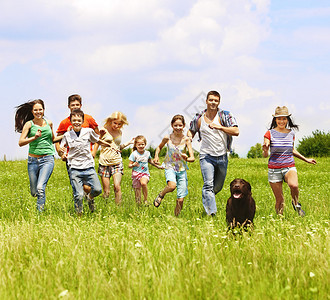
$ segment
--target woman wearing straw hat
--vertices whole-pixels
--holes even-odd
[[[268,179],[276,200],[275,207],[277,214],[283,215],[284,205],[284,199],[282,185],[284,180],[290,188],[293,208],[297,211],[300,216],[304,216],[305,212],[302,210],[301,205],[298,201],[299,192],[297,171],[295,165],[294,156],[310,164],[316,164],[316,160],[307,158],[294,149],[295,134],[292,129],[298,130],[298,125],[294,124],[291,119],[287,106],[280,107],[278,106],[275,111],[271,125],[269,129],[264,136],[263,153],[263,157],[268,157],[269,149],[270,147],[270,157],[268,163]]]

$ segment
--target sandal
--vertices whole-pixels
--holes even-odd
[[[161,196],[161,191],[156,197],[153,203],[154,205],[154,206],[158,208],[160,206],[161,202],[160,200],[159,202],[159,199],[163,199],[164,197],[165,196]],[[157,202],[158,205],[156,205]]]

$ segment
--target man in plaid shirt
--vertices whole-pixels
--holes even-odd
[[[207,108],[203,111],[195,115],[195,116],[191,122],[187,135],[192,138],[198,133],[201,142],[200,153],[200,165],[204,183],[202,193],[203,206],[207,214],[214,216],[217,211],[215,196],[222,188],[226,177],[228,161],[227,152],[231,150],[232,140],[232,136],[238,136],[239,132],[238,125],[235,118],[230,112],[219,109],[220,99],[220,94],[216,91],[210,91],[207,95],[206,102]]]

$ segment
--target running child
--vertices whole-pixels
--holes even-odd
[[[134,140],[133,151],[129,158],[129,163],[128,167],[132,169],[132,185],[134,189],[135,193],[135,199],[137,204],[141,204],[141,187],[144,199],[144,204],[149,206],[148,197],[148,190],[147,185],[149,181],[150,175],[149,170],[148,163],[162,170],[162,167],[154,163],[152,159],[149,151],[145,149],[147,142],[146,138],[142,135],[138,135]]]
[[[71,114],[73,110],[74,110],[83,108],[82,107],[82,98],[81,96],[77,94],[73,94],[68,97],[68,107],[70,111]],[[90,128],[94,130],[98,135],[99,133],[98,125],[97,123],[93,117],[85,113],[82,128]],[[63,135],[66,132],[71,130],[72,128],[71,120],[70,115],[68,117],[61,121],[58,128],[56,132],[58,136],[59,135]],[[55,146],[59,156],[64,158],[63,159],[65,160],[65,156],[63,156],[64,153],[68,151],[68,149],[62,148],[61,148],[59,143],[56,143]],[[88,185],[84,185],[85,196],[88,197],[88,193],[89,193],[91,189]],[[70,170],[67,163],[66,164],[67,170],[70,181],[71,181],[70,172]],[[92,146],[90,150],[92,151]]]
[[[183,115],[176,115],[172,118],[171,125],[173,131],[169,136],[167,135],[163,138],[160,144],[156,149],[154,161],[155,164],[159,164],[159,154],[162,148],[166,145],[167,147],[167,153],[164,162],[165,174],[167,185],[157,196],[154,201],[154,206],[159,207],[164,196],[168,193],[174,191],[177,187],[177,200],[174,213],[177,217],[182,210],[184,198],[188,193],[188,182],[186,170],[188,168],[186,162],[193,162],[195,160],[190,138],[185,136],[183,132],[185,125],[185,121]],[[184,151],[188,149],[189,157]]]
[[[94,212],[94,197],[95,197],[102,193],[102,188],[96,173],[94,166],[94,159],[90,150],[90,144],[98,142],[104,146],[110,146],[108,143],[99,141],[99,137],[95,130],[88,128],[82,128],[82,124],[84,123],[84,115],[83,111],[79,109],[74,109],[70,115],[70,121],[72,125],[72,130],[65,133],[60,145],[62,148],[67,147],[70,149],[62,155],[62,159],[66,159],[70,172],[70,184],[71,182],[73,192],[75,209],[78,215],[82,215],[83,210],[84,186],[85,182],[91,189],[87,199],[90,211]]]
[[[292,203],[294,209],[300,216],[304,216],[305,212],[302,210],[301,205],[298,201],[299,192],[297,170],[295,166],[294,156],[310,164],[316,164],[315,159],[305,157],[296,150],[294,148],[295,134],[292,129],[298,129],[298,125],[294,124],[291,119],[287,107],[284,106],[276,108],[270,128],[264,136],[263,151],[263,156],[267,158],[270,149],[270,157],[268,163],[268,180],[274,194],[276,201],[275,208],[277,214],[282,215],[284,208],[284,199],[282,185],[284,180],[287,183],[291,191]]]
[[[121,144],[122,136],[122,130],[123,125],[128,125],[127,118],[123,113],[116,111],[109,116],[105,121],[104,126],[100,130],[100,141],[104,141],[110,144],[110,147],[105,147],[101,145],[101,149],[100,153],[99,162],[98,173],[101,178],[103,189],[103,194],[104,198],[108,198],[110,193],[110,178],[112,175],[114,186],[115,200],[116,204],[120,204],[122,199],[121,185],[121,181],[123,173],[123,166],[121,154],[121,150],[130,145],[134,143],[134,139],[133,139],[125,144]],[[100,144],[96,143],[93,150],[93,156],[95,157],[97,151]]]

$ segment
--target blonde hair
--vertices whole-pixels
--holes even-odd
[[[127,118],[123,113],[119,111],[116,111],[114,112],[104,120],[104,125],[110,125],[112,121],[116,120],[120,120],[123,124],[121,125],[127,125],[129,124],[127,120]]]
[[[147,142],[146,138],[142,135],[137,135],[139,136],[136,136],[134,140],[133,151],[136,150],[137,150],[137,149],[136,145],[138,141],[143,141],[146,145],[147,143]]]

